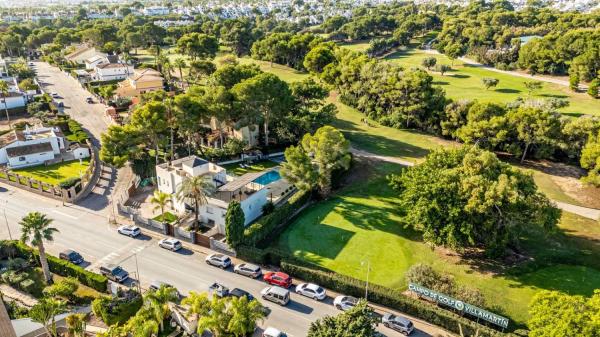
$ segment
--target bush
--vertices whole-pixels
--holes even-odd
[[[107,279],[105,276],[88,271],[72,263],[47,254],[47,258],[50,271],[59,275],[66,277],[73,277],[79,280],[82,284],[101,292],[106,292],[107,288]],[[39,262],[38,252],[23,243],[19,241],[4,241],[5,249],[14,249],[16,257],[19,257],[28,260],[34,259]]]
[[[77,290],[79,286],[79,282],[74,278],[65,278],[43,289],[43,293],[47,296],[51,297],[55,297],[59,296],[71,300],[74,294]]]
[[[22,258],[18,257],[17,258],[9,259],[7,265],[8,269],[11,270],[19,271],[25,268],[28,264],[26,260]]]
[[[28,293],[32,293],[34,291],[35,285],[35,281],[30,279],[25,279],[19,283],[19,287],[18,288],[23,291]]]
[[[477,330],[479,330],[479,336],[504,336],[505,334],[486,327],[482,325],[444,309],[439,308],[433,304],[405,296],[402,292],[381,286],[369,284],[369,300],[373,302],[424,320],[429,323],[434,324],[454,333],[459,333],[459,324],[461,325],[465,335],[474,335]],[[291,263],[290,261],[281,261],[281,268],[284,272],[308,282],[313,282],[337,292],[358,297],[364,296],[365,287],[366,285],[364,281],[341,275],[328,271],[315,269]]]
[[[288,200],[281,206],[277,208],[270,214],[263,216],[245,230],[243,243],[251,246],[255,246],[262,241],[276,229],[280,228],[292,220],[292,215],[302,207],[310,200],[311,193],[299,191],[298,193]]]
[[[138,295],[131,298],[118,298],[114,299],[107,297],[102,297],[97,299],[92,302],[92,309],[95,315],[99,317],[109,326],[116,324],[120,325],[126,322],[131,317],[135,315],[141,307],[143,303],[142,297]]]
[[[82,180],[78,177],[70,177],[59,182],[59,186],[64,189],[68,189],[74,186]]]

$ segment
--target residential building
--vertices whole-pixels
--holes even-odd
[[[164,88],[164,80],[160,72],[152,69],[136,69],[128,78],[118,84],[115,95],[119,97],[133,97],[148,92],[160,90]]]
[[[143,9],[142,10],[143,15],[150,16],[154,16],[167,15],[170,13],[170,9],[168,7],[160,6],[154,6],[150,7],[147,7]]]
[[[193,202],[178,199],[176,195],[179,187],[186,177],[193,177],[202,176],[214,186],[215,190],[214,194],[207,198],[207,202],[200,207],[198,216],[201,222],[209,227],[216,227],[219,233],[225,234],[225,215],[230,202],[239,201],[245,216],[245,225],[249,224],[262,214],[262,206],[267,203],[268,190],[259,178],[269,172],[248,173],[239,177],[228,176],[224,168],[195,156],[190,156],[156,166],[158,189],[172,196],[172,206],[178,213],[183,214],[188,209],[193,209]]]
[[[14,130],[0,137],[0,165],[6,165],[11,168],[16,168],[39,165],[54,159],[58,155],[65,149],[65,140],[59,128],[45,127],[40,125],[32,128],[27,127],[22,131]]]
[[[259,138],[259,125],[245,126],[237,129],[232,126],[228,124],[222,124],[219,129],[219,123],[217,119],[213,117],[210,122],[210,126],[212,133],[210,138],[213,140],[210,145],[213,147],[219,147],[223,145],[229,138],[234,138],[243,141],[250,146],[254,146],[258,144]],[[223,141],[223,144],[220,144],[221,140]]]
[[[95,68],[98,65],[102,64],[109,63],[108,58],[107,60],[106,55],[103,55],[100,53],[89,58],[84,61],[85,67],[87,70],[91,70]]]
[[[79,64],[85,64],[87,59],[89,60],[96,56],[105,57],[108,55],[99,51],[95,47],[91,47],[86,45],[80,45],[76,47],[76,50],[66,55],[65,58],[67,61]]]
[[[91,75],[92,80],[102,82],[106,81],[121,80],[128,78],[132,74],[135,72],[133,66],[121,63],[103,63],[95,66],[94,70]]]
[[[15,109],[25,107],[27,103],[27,99],[25,94],[18,92],[9,91],[3,98],[0,93],[0,109]]]

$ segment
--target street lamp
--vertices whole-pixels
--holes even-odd
[[[365,300],[368,300],[368,290],[369,282],[370,266],[370,262],[368,259],[365,261],[361,261],[361,266],[367,265],[367,274],[365,292]]]

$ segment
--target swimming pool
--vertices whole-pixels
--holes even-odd
[[[273,182],[277,181],[281,179],[281,176],[278,170],[272,170],[254,180],[253,182],[263,185],[267,185]]]

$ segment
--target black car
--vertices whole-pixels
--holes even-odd
[[[84,260],[82,256],[80,254],[73,250],[69,249],[64,251],[59,254],[59,258],[70,262],[75,264],[79,264],[83,262]]]
[[[249,300],[247,301],[252,301],[254,298],[251,294],[244,290],[237,288],[235,288],[230,291],[229,290],[228,296],[231,296],[240,298],[244,296]]]

